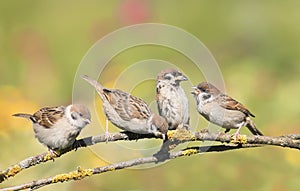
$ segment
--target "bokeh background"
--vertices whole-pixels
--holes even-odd
[[[43,106],[68,104],[72,102],[73,81],[78,65],[90,47],[102,37],[122,27],[134,24],[149,22],[162,23],[177,26],[193,34],[205,44],[215,57],[223,74],[227,93],[244,103],[257,116],[254,120],[259,128],[267,135],[273,136],[300,132],[300,105],[299,101],[300,93],[300,53],[300,14],[299,10],[300,2],[296,0],[276,1],[237,1],[233,0],[227,1],[206,0],[185,2],[165,0],[83,1],[32,1],[2,0],[0,4],[0,141],[1,148],[0,163],[1,169],[46,150],[34,137],[30,122],[11,117],[12,113],[23,112],[32,113]],[[140,170],[132,169],[106,173],[81,180],[48,186],[40,190],[215,190],[270,190],[275,191],[300,190],[300,154],[297,150],[269,147],[219,153],[211,153],[177,159],[157,167]],[[2,187],[24,183],[36,179],[75,170],[77,166],[89,168],[108,164],[89,149],[80,149],[51,162],[28,169],[0,185]],[[133,63],[146,58],[154,58],[166,60],[184,68],[186,58],[178,53],[170,50],[156,47],[144,47],[127,51],[115,57],[105,70],[101,78],[106,86],[111,87],[117,75]],[[132,93],[147,100],[147,95],[154,95],[150,88],[137,87]],[[193,70],[185,67],[185,72],[190,74],[193,85],[205,79],[193,75]],[[203,128],[208,124],[200,118],[199,129]],[[154,81],[151,81],[144,86],[154,87]],[[111,151],[112,155],[118,158],[118,153]],[[192,105],[194,100],[189,96]],[[134,144],[139,144],[144,141],[139,141]],[[245,129],[242,133],[249,133]]]

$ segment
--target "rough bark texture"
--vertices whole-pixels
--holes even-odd
[[[300,134],[294,134],[276,137],[260,136],[251,136],[241,135],[237,137],[222,133],[216,133],[216,134],[205,132],[198,132],[194,133],[183,130],[175,130],[173,131],[169,131],[167,135],[168,140],[165,140],[160,151],[150,157],[140,158],[113,164],[107,166],[90,169],[83,169],[79,167],[76,171],[58,175],[48,178],[38,180],[25,184],[8,188],[4,188],[0,190],[13,190],[34,189],[59,182],[63,182],[73,180],[78,180],[90,176],[114,170],[118,170],[142,164],[151,163],[157,163],[162,161],[169,160],[179,157],[192,155],[204,152],[219,152],[244,148],[257,147],[265,145],[270,145],[283,147],[287,147],[295,149],[300,149]],[[71,147],[63,151],[61,151],[59,156],[51,156],[51,154],[47,152],[26,159],[1,171],[0,176],[0,182],[4,182],[7,178],[12,177],[19,173],[23,170],[42,163],[52,160],[65,154],[70,151],[89,146],[106,141],[105,135],[98,135],[94,136],[88,137],[79,140]],[[122,140],[127,140],[125,141],[154,138],[159,138],[152,135],[141,135],[128,132],[112,133],[108,141],[110,142]],[[187,148],[178,152],[169,152],[179,144],[186,142],[190,142],[192,141],[208,141],[221,142],[221,145]]]

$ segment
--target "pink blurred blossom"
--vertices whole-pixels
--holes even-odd
[[[149,6],[149,2],[145,0],[125,0],[120,4],[119,13],[119,15],[121,22],[127,25],[128,24],[134,24],[139,23],[146,22],[149,20],[150,14]]]

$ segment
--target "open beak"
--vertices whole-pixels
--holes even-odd
[[[198,95],[202,92],[195,86],[191,87],[195,90],[190,92],[192,93],[190,94],[197,95]]]

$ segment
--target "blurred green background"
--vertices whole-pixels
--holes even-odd
[[[33,1],[1,0],[0,5],[0,116],[0,142],[1,148],[0,169],[47,150],[34,139],[32,128],[29,122],[11,117],[12,113],[23,112],[32,113],[42,106],[68,104],[72,102],[72,87],[75,74],[80,61],[91,46],[102,37],[119,28],[133,24],[148,22],[162,23],[177,26],[193,34],[205,44],[217,60],[224,77],[227,93],[244,103],[257,116],[254,120],[259,128],[267,135],[273,136],[300,132],[300,90],[300,24],[300,1],[294,0],[278,1],[239,1],[235,0],[223,1],[212,0],[186,1],[131,0],[119,1]],[[269,147],[219,153],[212,153],[177,159],[155,168],[139,170],[124,170],[95,176],[82,180],[48,186],[40,190],[197,190],[270,190],[275,191],[300,190],[300,154],[297,150]],[[31,168],[1,184],[0,187],[20,184],[36,179],[74,170],[78,167],[90,168],[107,164],[88,149],[80,149],[51,162]],[[113,84],[115,76],[132,63],[145,58],[160,58],[175,63],[183,69],[185,57],[177,53],[158,50],[152,47],[144,51],[137,49],[137,53],[124,53],[113,60],[102,79]],[[193,76],[193,84],[205,80],[201,77]],[[203,128],[207,124],[201,118],[199,128]],[[132,92],[143,98],[143,93]],[[186,68],[188,73],[193,74],[192,69]],[[110,152],[118,158],[118,153]],[[134,144],[139,144],[144,141],[139,141]],[[190,99],[193,105],[195,100]],[[155,86],[153,81],[150,85]]]

